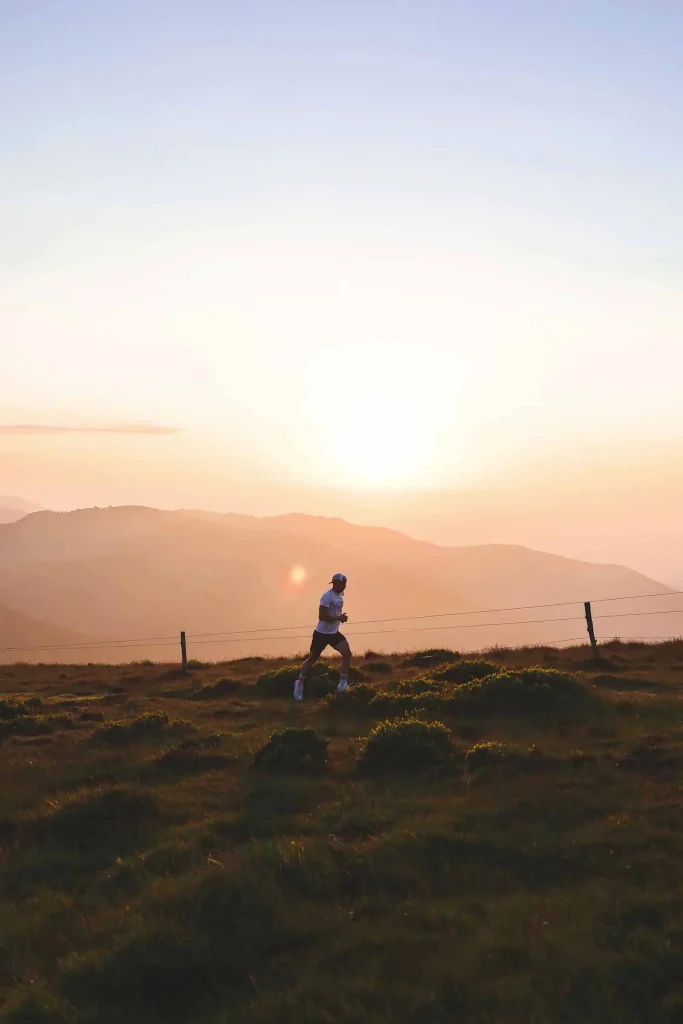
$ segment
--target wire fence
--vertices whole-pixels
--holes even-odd
[[[598,598],[588,602],[573,600],[558,602],[480,609],[472,609],[414,615],[406,615],[356,621],[355,626],[413,622],[471,616],[499,615],[546,609],[556,609],[605,604],[609,602],[669,598],[683,595],[683,591],[668,590],[660,593]],[[184,639],[193,641],[193,646],[209,644],[216,645],[250,642],[310,640],[311,628],[309,624],[182,634]],[[349,637],[374,636],[407,633],[479,629],[585,621],[586,611],[578,615],[477,622],[462,622],[439,625],[397,626],[372,630],[358,630],[354,628],[344,632]],[[107,651],[154,647],[178,647],[178,634],[160,636],[97,640],[65,644],[7,646],[0,649],[4,653],[75,651]],[[592,614],[595,621],[631,618],[642,616],[683,614],[683,608],[662,608],[653,610],[613,612]],[[549,646],[586,641],[586,635],[558,640],[540,640],[533,644],[515,646]],[[654,641],[678,640],[680,636],[639,638]],[[295,634],[289,631],[307,629],[307,633]],[[600,640],[605,641],[608,637],[602,636]]]

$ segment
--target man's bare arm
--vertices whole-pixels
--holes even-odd
[[[340,622],[344,623],[348,620],[348,616],[344,613],[338,616],[332,615],[329,608],[323,605],[320,605],[319,610],[319,616],[320,620],[332,623],[335,622]]]

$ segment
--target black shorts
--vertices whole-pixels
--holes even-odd
[[[340,631],[327,634],[314,630],[310,649],[310,653],[318,655],[329,645],[336,649],[347,640]]]

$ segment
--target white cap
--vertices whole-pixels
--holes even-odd
[[[347,577],[342,573],[335,573],[332,578],[331,582],[339,581],[343,581],[347,579]]]

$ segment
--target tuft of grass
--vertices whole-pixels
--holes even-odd
[[[213,683],[207,684],[200,689],[199,694],[200,699],[215,699],[220,697],[232,695],[240,689],[240,683],[228,677],[222,677]]]
[[[254,763],[257,767],[268,772],[317,773],[326,770],[328,740],[312,727],[298,728],[291,727],[274,732],[263,747],[255,754]]]
[[[158,697],[187,700],[213,700],[232,695],[240,689],[241,684],[227,677],[223,677],[214,682],[203,685],[197,680],[191,680],[189,686],[176,689],[164,690],[158,693]]]
[[[381,721],[372,729],[359,755],[359,766],[365,773],[376,773],[412,771],[442,765],[450,759],[454,750],[447,727],[440,721],[427,721],[408,716],[398,719]]]
[[[231,760],[224,754],[217,752],[222,742],[222,738],[219,734],[195,740],[189,739],[169,748],[149,765],[154,774],[187,775],[199,774],[225,767]]]

